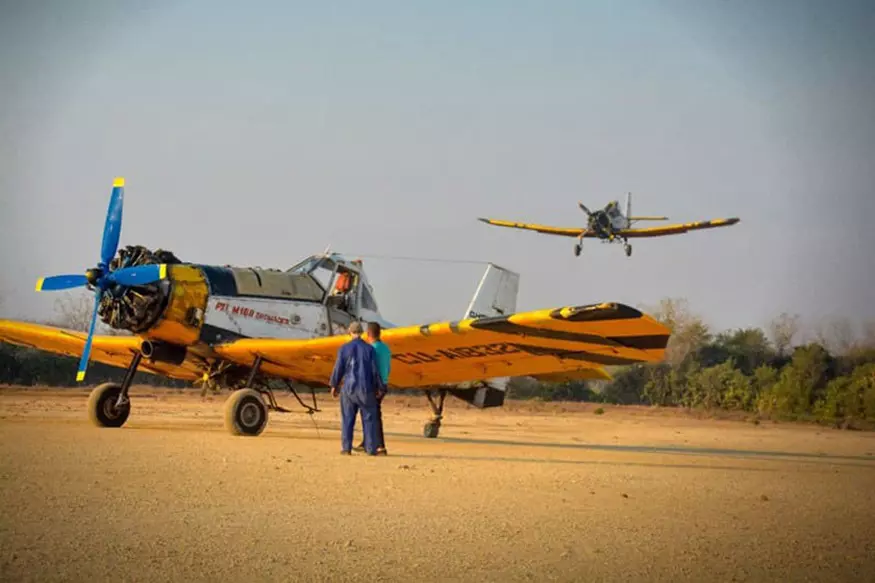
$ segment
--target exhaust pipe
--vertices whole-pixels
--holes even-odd
[[[163,362],[175,365],[181,365],[185,360],[187,352],[187,347],[159,341],[144,340],[141,345],[141,352],[144,357],[154,362]]]

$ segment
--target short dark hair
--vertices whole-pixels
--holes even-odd
[[[380,338],[381,327],[379,323],[375,322],[368,322],[367,327],[368,333],[372,335],[372,336],[376,338]]]

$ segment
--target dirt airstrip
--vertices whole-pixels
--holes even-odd
[[[389,457],[340,456],[337,403],[324,398],[320,414],[273,415],[265,433],[255,439],[229,436],[222,426],[222,398],[203,402],[197,393],[135,387],[131,419],[122,429],[98,429],[89,423],[85,409],[87,390],[29,390],[0,388],[0,578],[4,581],[290,581],[295,580],[512,581],[875,581],[875,434],[796,425],[695,419],[678,412],[606,407],[600,416],[595,405],[510,404],[506,409],[481,411],[451,402],[439,440],[421,438],[421,427],[428,414],[424,399],[389,397],[384,411]]]

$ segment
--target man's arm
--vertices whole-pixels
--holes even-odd
[[[343,345],[338,351],[337,357],[335,363],[329,382],[332,397],[337,397],[338,386],[342,379],[346,364],[346,356]]]

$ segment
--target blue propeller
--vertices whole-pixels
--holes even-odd
[[[156,282],[166,277],[166,265],[149,265],[121,268],[110,271],[109,266],[117,251],[121,229],[124,191],[124,177],[114,179],[102,240],[100,260],[96,268],[88,269],[84,275],[59,275],[40,279],[36,285],[36,291],[56,291],[80,287],[89,286],[95,289],[95,302],[86,343],[80,361],[76,377],[79,382],[84,380],[90,353],[99,305],[104,291],[113,285],[130,286],[140,286]]]

